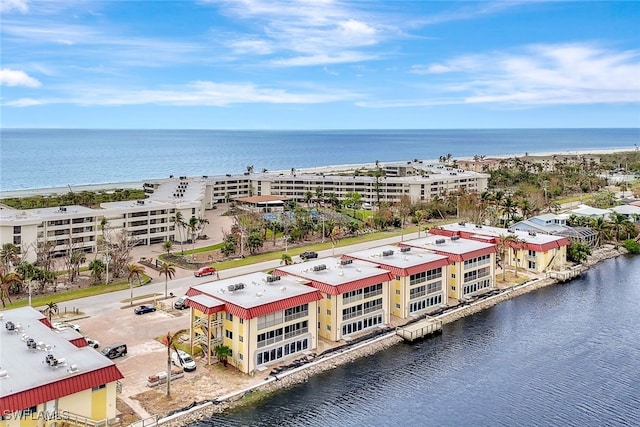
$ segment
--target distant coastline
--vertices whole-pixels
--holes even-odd
[[[73,185],[16,190],[10,190],[2,191],[0,182],[0,199],[19,197],[26,197],[38,195],[43,196],[65,194],[69,192],[96,191],[107,191],[117,189],[142,189],[144,182],[153,182],[160,181],[165,178],[151,178],[146,180],[129,182],[117,182]],[[495,158],[499,159],[518,158],[529,156],[578,155],[593,155],[637,151],[639,147],[622,147],[620,148],[613,148],[589,150],[561,150],[545,152],[529,152],[510,154],[489,155],[485,158]],[[296,169],[299,172],[306,172],[313,173],[317,171],[347,166],[351,166],[355,168],[367,166],[373,167],[375,163],[356,163],[354,164],[337,164]],[[437,164],[439,159],[419,159],[424,162]],[[457,160],[473,160],[472,157],[453,157]],[[280,173],[289,173],[291,170],[278,170],[269,172]],[[384,164],[386,160],[379,160]]]
[[[121,130],[58,130],[2,129],[2,144],[0,148],[0,192],[98,185],[105,187],[119,183],[131,183],[174,176],[212,176],[243,173],[251,165],[256,172],[265,169],[272,171],[310,168],[342,164],[373,163],[377,161],[394,162],[412,159],[436,159],[449,154],[458,159],[475,157],[517,156],[526,153],[571,153],[582,152],[593,153],[600,150],[627,151],[640,144],[640,129],[529,129],[405,130],[293,131]]]

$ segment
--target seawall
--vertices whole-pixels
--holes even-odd
[[[272,393],[305,382],[312,376],[348,363],[360,358],[379,352],[404,341],[395,331],[345,349],[325,357],[321,357],[309,363],[292,370],[273,376],[254,387],[236,392],[202,404],[195,404],[189,409],[158,420],[158,423],[168,427],[179,427],[189,425],[225,411],[251,403],[256,401],[242,399],[255,393],[260,398],[267,397]],[[461,318],[469,316],[496,305],[502,302],[551,285],[558,284],[557,280],[549,278],[538,278],[505,290],[500,293],[477,301],[468,305],[447,312],[435,317],[444,324],[453,322]],[[595,253],[582,267],[582,271],[586,271],[588,267],[606,259],[613,258],[623,253],[612,246],[606,246]]]

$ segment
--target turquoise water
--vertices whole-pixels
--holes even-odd
[[[90,130],[0,129],[0,187],[1,191],[93,184],[142,181],[146,179],[180,176],[221,175],[228,173],[242,173],[251,165],[256,170],[288,170],[296,168],[381,161],[431,160],[450,153],[455,157],[470,157],[477,155],[520,154],[527,152],[548,152],[607,149],[633,149],[640,141],[640,129],[533,129],[475,130],[269,131],[146,130]]]

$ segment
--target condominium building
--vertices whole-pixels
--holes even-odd
[[[0,244],[11,243],[18,246],[24,259],[30,262],[36,261],[36,247],[45,243],[52,246],[52,255],[63,255],[75,250],[91,253],[97,250],[99,238],[104,233],[103,224],[106,219],[107,230],[114,231],[123,230],[130,234],[135,244],[148,245],[168,241],[184,242],[193,238],[193,230],[176,220],[177,215],[181,215],[185,224],[191,219],[204,217],[205,210],[214,208],[216,204],[249,197],[287,199],[299,201],[306,200],[309,193],[317,197],[328,198],[330,194],[339,200],[347,199],[349,193],[359,193],[363,203],[375,204],[381,202],[398,203],[405,195],[413,202],[424,201],[456,191],[481,192],[487,189],[489,175],[414,160],[405,162],[337,166],[284,172],[247,172],[242,174],[208,177],[171,177],[167,179],[150,180],[142,185],[149,198],[142,200],[103,203],[96,209],[76,205],[26,210],[0,209]]]
[[[495,254],[497,249],[495,244],[466,239],[455,236],[448,238],[441,236],[429,234],[422,238],[401,242],[400,247],[420,248],[447,257],[449,263],[446,269],[445,280],[448,297],[454,300],[462,300],[495,287]]]
[[[387,245],[364,250],[344,254],[344,259],[350,259],[359,260],[371,263],[389,272],[393,277],[390,283],[389,309],[391,314],[403,320],[433,311],[447,304],[446,292],[444,281],[447,266],[449,262],[447,257],[423,249]]]
[[[192,286],[187,292],[186,306],[191,307],[191,333],[192,353],[196,354],[196,347],[203,349],[208,365],[215,362],[215,347],[222,345],[232,350],[228,362],[242,372],[251,374],[264,369],[272,363],[313,351],[317,346],[318,301],[322,299],[321,293],[309,285],[308,281],[292,277],[270,275],[260,272],[245,275]]]
[[[31,306],[3,311],[0,315],[0,427],[43,427],[53,422],[70,425],[105,425],[117,416],[116,405],[117,382],[124,377],[114,363],[87,344],[83,337],[74,332],[59,333],[52,330],[48,319]]]
[[[448,224],[431,229],[430,233],[443,236],[453,237],[453,236],[499,245],[504,241],[507,248],[503,262],[514,268],[521,268],[538,274],[553,269],[562,269],[567,265],[566,252],[569,241],[567,237],[537,233],[533,231],[526,232],[518,230],[462,222]]]
[[[390,320],[389,301],[390,282],[394,277],[389,271],[379,268],[375,263],[330,257],[310,260],[302,263],[279,267],[274,270],[273,275],[298,278],[321,292],[323,299],[318,302],[318,336],[331,341],[338,341],[359,333],[389,324]]]

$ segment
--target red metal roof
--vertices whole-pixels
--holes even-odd
[[[484,248],[469,252],[458,254],[444,251],[437,248],[429,248],[436,253],[447,256],[451,261],[459,262],[475,258],[481,256],[497,252],[497,246],[489,246],[491,247]]]
[[[275,312],[298,306],[307,303],[320,300],[322,299],[322,295],[317,291],[272,302],[262,305],[254,307],[248,309],[225,301],[225,311],[236,316],[246,319],[256,318],[266,314]]]
[[[69,342],[79,348],[87,346],[88,344],[85,338],[86,337],[80,337],[75,339],[69,340]]]
[[[124,378],[122,374],[115,364],[92,371],[78,374],[64,379],[31,389],[0,397],[0,407],[4,411],[14,412],[34,406],[82,391],[118,380]]]
[[[207,306],[204,304],[194,301],[188,298],[185,302],[186,306],[193,308],[207,315],[216,313],[225,310],[225,305]]]
[[[422,272],[427,271],[441,267],[449,264],[449,260],[447,258],[443,258],[438,260],[430,261],[426,263],[416,265],[405,268],[402,268],[382,263],[383,262],[376,261],[377,265],[393,274],[395,276],[405,277]],[[350,258],[349,255],[345,255],[346,258]]]
[[[333,285],[313,280],[312,279],[311,286],[327,294],[338,295],[358,289],[392,280],[394,275],[387,271],[385,272],[374,276],[356,280],[338,285]]]

